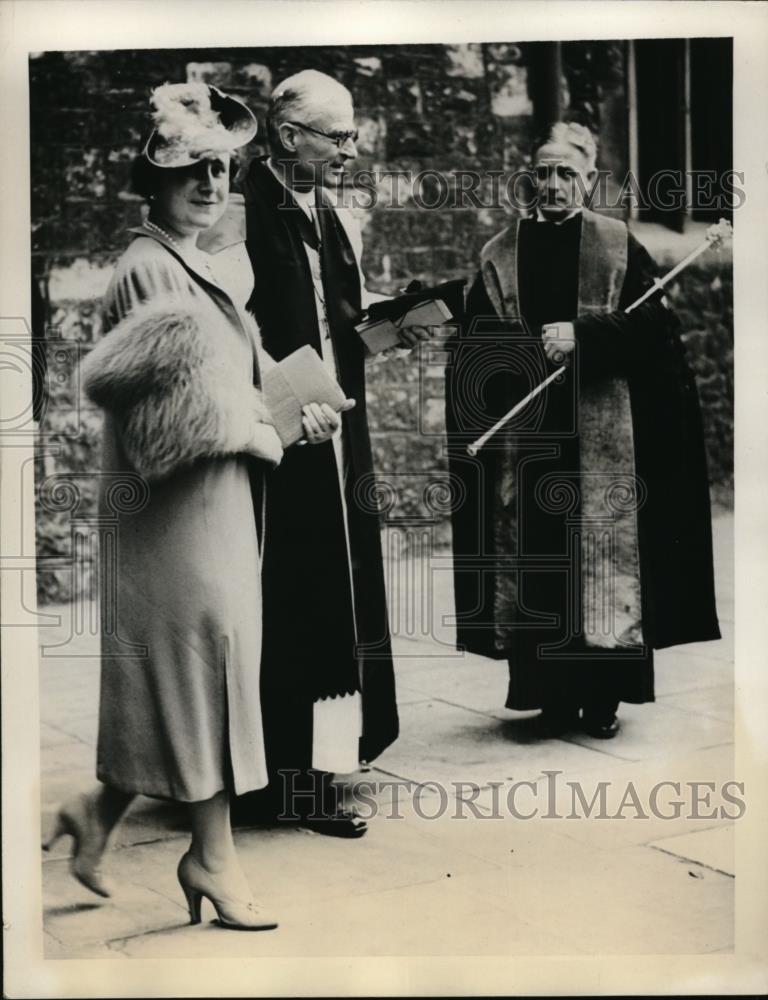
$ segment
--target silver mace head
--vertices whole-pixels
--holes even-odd
[[[720,250],[725,243],[733,238],[733,228],[730,222],[724,218],[720,218],[718,222],[708,227],[706,234],[706,238],[713,250]]]

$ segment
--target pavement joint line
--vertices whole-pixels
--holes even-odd
[[[705,685],[695,685],[685,691],[671,691],[655,695],[655,700],[658,702],[664,699],[677,696],[681,694],[686,694],[694,691],[701,692],[707,692],[724,687],[730,687],[735,691],[737,686],[732,679],[730,683],[722,681],[717,683]]]
[[[60,938],[56,935],[46,926],[44,929],[44,933],[54,940],[57,944],[63,947],[66,947],[66,943]]]
[[[735,880],[735,875],[718,868],[714,866],[685,856],[668,849],[666,849],[654,844],[647,844],[649,848],[665,855],[676,858],[680,862],[684,862],[688,864],[694,864],[698,866],[725,876]]]
[[[113,941],[107,940],[104,944],[109,951],[112,951],[126,958],[130,957],[127,953],[119,944],[120,939],[116,939]]]
[[[112,943],[139,937],[178,927],[180,925],[167,923],[147,927],[133,934],[129,934],[125,938],[119,937],[105,940],[101,937],[81,936],[79,944],[86,946],[101,945],[105,944],[109,947]],[[128,914],[132,911],[126,906],[119,906],[114,902],[104,902],[103,909],[111,909],[120,913]],[[185,907],[179,906],[180,913],[186,917],[188,922],[188,913]],[[66,948],[68,942],[61,942]],[[138,883],[124,883],[127,884],[138,885]],[[147,889],[146,885],[139,888]]]
[[[415,779],[409,778],[403,775],[377,767],[376,769],[378,772],[387,776],[396,778],[401,781],[405,781],[418,786],[422,784]]]
[[[410,693],[412,694],[423,695],[423,697],[414,698],[405,702],[399,702],[398,708],[401,710],[412,705],[421,705],[434,699],[433,697],[427,694],[411,689]],[[402,691],[402,687],[399,687],[398,691]]]
[[[416,779],[411,779],[391,771],[387,771],[377,767],[375,770],[384,775],[396,778],[401,781],[405,781],[417,788],[427,788],[428,785],[436,783],[431,779],[424,781],[420,781]],[[482,791],[492,787],[505,784],[507,782],[514,782],[519,779],[505,776],[504,778],[490,778],[485,780],[482,784],[478,782],[474,782],[475,787]],[[537,783],[544,778],[544,774],[539,774],[535,779]],[[455,798],[460,801],[466,801],[464,797],[456,795]]]
[[[186,906],[178,900],[175,896],[171,896],[153,886],[143,884],[132,879],[128,884],[132,885],[138,888],[148,890],[163,900],[172,904],[184,912],[188,912]]]
[[[441,703],[475,714],[480,715],[485,718],[492,719],[496,719],[497,717],[491,713],[480,709],[476,709],[450,701],[450,700],[437,696],[429,695],[427,700]]]
[[[148,928],[142,931],[115,938],[109,939],[105,942],[107,947],[119,952],[127,957],[131,957],[125,950],[125,946],[132,941],[171,931],[177,930],[181,927],[191,926],[188,922],[181,925],[172,924],[154,928]]]
[[[436,696],[432,696],[426,700],[438,702],[467,711],[498,722],[505,723],[518,721],[512,718],[500,718],[495,714],[472,708]],[[637,762],[640,758],[625,757],[612,752],[605,748],[582,743],[575,739],[563,737],[556,737],[555,742],[559,741],[579,746],[583,749],[592,750],[609,756],[620,761],[631,762]],[[510,746],[519,746],[518,742],[512,742]],[[544,742],[538,740],[530,742]]]
[[[172,842],[176,840],[186,839],[189,834],[177,834],[170,831],[167,836],[157,836],[144,840],[138,840],[129,844],[122,844],[110,849],[110,851],[124,850],[142,846],[157,844],[163,844]]]
[[[721,822],[707,826],[698,827],[695,831],[687,831],[683,833],[673,833],[661,838],[656,836],[650,841],[644,842],[643,846],[651,847],[660,840],[671,840],[683,836],[689,836],[691,832],[698,833],[714,832],[723,829],[725,826],[730,825],[735,821],[731,819],[730,824]]]
[[[109,855],[122,851],[142,846],[171,843],[176,840],[182,840],[186,835],[175,834],[169,831],[168,836],[158,836],[145,840],[139,840],[129,843],[110,845],[108,851]],[[42,859],[43,864],[52,864],[72,860],[72,854],[71,853],[54,856],[49,855],[48,852],[43,852],[44,855]]]
[[[426,879],[413,881],[403,885],[389,886],[385,888],[379,887],[368,889],[351,894],[348,893],[342,898],[347,899],[374,895],[384,893],[396,893],[415,888],[438,884],[446,881],[446,874],[445,874]],[[452,876],[450,881],[457,880],[462,876]],[[500,866],[496,866],[500,871]]]
[[[660,848],[656,848],[655,843],[660,840],[672,839],[690,835],[690,830],[675,834],[665,834],[661,836],[654,834],[652,840],[639,841],[619,841],[612,846],[603,844],[597,845],[592,845],[566,832],[559,833],[555,831],[556,835],[564,837],[600,854],[605,853],[616,855],[632,852],[641,848],[659,850],[676,858],[681,861],[685,860],[682,855]],[[599,818],[594,819],[590,817],[581,822],[600,822]],[[718,830],[727,824],[720,824],[722,826],[708,827],[707,830]],[[621,822],[610,817],[606,822]],[[703,827],[702,830],[697,832],[704,832]]]
[[[83,739],[79,736],[64,729],[61,726],[49,721],[46,719],[41,719],[40,721],[60,734],[66,736],[70,739],[80,743],[85,746],[92,748],[96,745],[91,742]]]
[[[585,749],[593,749],[597,752],[605,754],[613,759],[624,763],[645,764],[654,759],[659,759],[646,756],[640,757],[624,757],[597,746],[581,743],[574,739],[561,738],[566,742],[580,746]],[[711,745],[699,746],[694,746],[685,749],[686,754],[701,752],[707,750],[720,748],[733,745],[733,740]],[[720,721],[725,725],[729,724],[721,719],[716,719],[713,721]]]
[[[692,660],[697,662],[716,663],[722,666],[732,667],[734,658],[732,650],[725,656],[706,656],[701,653],[686,649],[684,646],[674,646],[674,654],[675,659],[687,660]],[[668,651],[664,649],[659,649],[656,654],[661,657]],[[662,670],[666,669],[663,663],[660,665]]]
[[[661,694],[657,692],[655,696],[656,700],[673,695],[688,695],[699,692],[711,691],[715,688],[722,686],[722,682],[705,685],[696,684],[692,679],[689,686],[685,681],[686,686],[674,689]],[[729,672],[729,677],[733,678],[733,662],[725,664],[725,661],[721,661],[722,666],[727,668]],[[657,680],[665,668],[657,668]]]
[[[663,707],[693,717],[702,717],[726,724],[732,723],[732,719],[725,719],[720,715],[715,715],[706,711],[692,711],[686,708],[680,706],[668,704]],[[662,698],[669,697],[675,697],[675,694],[661,696]]]
[[[590,750],[608,757],[613,760],[624,763],[641,763],[645,758],[626,757],[619,754],[613,753],[606,748],[583,743],[574,738],[558,737],[560,741],[571,745],[578,746],[584,749]]]
[[[720,682],[704,685],[699,685],[693,684],[691,687],[684,690],[666,692],[662,694],[655,694],[656,702],[665,698],[672,697],[683,694],[689,694],[692,692],[702,692],[711,691],[720,687],[729,686],[726,682]],[[736,684],[732,682],[730,685],[736,691]]]

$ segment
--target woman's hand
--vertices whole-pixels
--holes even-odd
[[[341,417],[327,403],[308,403],[303,408],[302,422],[306,436],[306,441],[311,444],[320,444],[331,439],[341,425]],[[341,412],[352,409],[355,405],[355,399],[347,399],[341,408]]]

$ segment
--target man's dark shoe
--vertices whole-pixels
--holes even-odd
[[[299,821],[299,825],[304,828],[326,836],[331,836],[349,839],[356,839],[364,836],[368,829],[366,820],[355,811],[339,808],[335,813],[315,818],[303,818]]]
[[[273,804],[237,806],[233,804],[231,819],[233,827],[246,826],[269,826],[279,828],[287,826],[300,826],[323,835],[350,839],[362,837],[367,831],[367,821],[354,811],[341,808],[330,814],[310,814],[312,818],[301,816],[295,813],[281,816],[281,809]]]
[[[621,724],[619,719],[614,715],[610,717],[591,716],[585,713],[582,724],[582,727],[585,733],[597,739],[610,739],[615,737],[621,729]]]
[[[315,800],[314,810],[304,801],[297,805],[302,814],[299,826],[323,835],[348,839],[358,839],[367,833],[367,822],[354,808],[345,807],[342,790],[334,785],[329,774],[324,774],[322,778],[322,792]]]
[[[276,782],[271,783],[267,788],[234,798],[231,804],[231,817],[233,826],[265,825],[280,828],[299,826],[323,835],[350,839],[361,838],[367,831],[367,821],[353,809],[345,808],[342,791],[333,784],[332,775],[322,772],[311,772],[302,774],[300,783],[294,778],[293,798]]]

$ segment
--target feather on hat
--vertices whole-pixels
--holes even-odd
[[[143,155],[156,166],[170,168],[187,166],[204,158],[236,149],[250,141],[257,132],[257,122],[249,108],[241,101],[225,94],[217,88],[203,83],[166,84],[152,90],[150,101],[154,109],[152,113],[154,128],[143,150]]]

